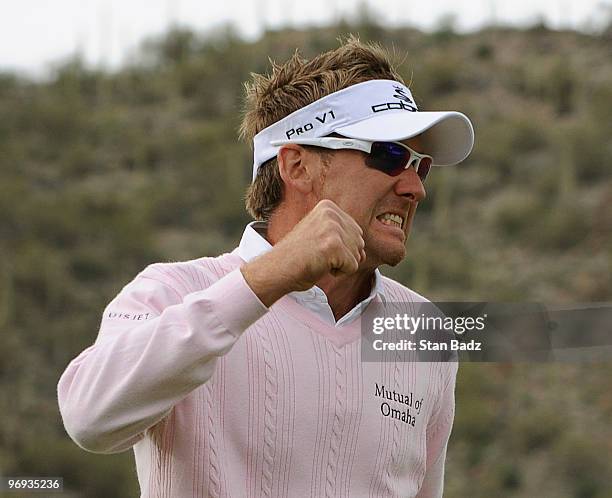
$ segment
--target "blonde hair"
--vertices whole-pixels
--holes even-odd
[[[267,75],[251,73],[251,81],[245,83],[245,102],[242,122],[240,128],[240,137],[251,143],[254,136],[262,130],[293,112],[329,94],[358,83],[374,79],[392,79],[403,83],[388,53],[378,45],[362,43],[357,37],[351,35],[339,48],[321,54],[310,60],[302,59],[297,50],[288,61],[280,65],[272,61],[272,73]],[[268,220],[283,198],[283,183],[279,173],[276,158],[272,158],[261,166],[253,183],[248,187],[245,198],[247,210],[255,220]]]

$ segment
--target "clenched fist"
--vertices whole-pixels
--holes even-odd
[[[353,218],[330,200],[321,200],[300,222],[267,253],[244,265],[241,269],[244,277],[251,288],[264,304],[268,306],[287,293],[309,289],[322,277],[327,274],[351,274],[357,271],[360,262],[365,259],[363,231]]]

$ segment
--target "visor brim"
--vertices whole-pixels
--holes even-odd
[[[409,139],[421,134],[423,152],[432,156],[436,166],[446,166],[458,164],[470,154],[474,144],[474,132],[471,122],[464,114],[454,111],[431,111],[427,112],[394,112],[372,117],[350,125],[337,128],[335,132],[347,137],[371,141],[399,141]]]

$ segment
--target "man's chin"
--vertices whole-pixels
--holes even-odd
[[[397,265],[405,258],[406,254],[406,247],[402,245],[397,247],[388,247],[381,248],[377,251],[378,259],[381,264],[392,266],[392,267]]]
[[[390,255],[385,259],[383,260],[383,264],[393,267],[399,264],[405,257],[405,250],[402,255],[398,255],[394,254]]]

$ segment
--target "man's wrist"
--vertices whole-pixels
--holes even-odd
[[[246,282],[255,294],[266,307],[270,307],[272,304],[285,295],[295,290],[295,285],[292,278],[283,271],[282,265],[279,265],[271,253],[267,253],[241,266],[240,270]]]

